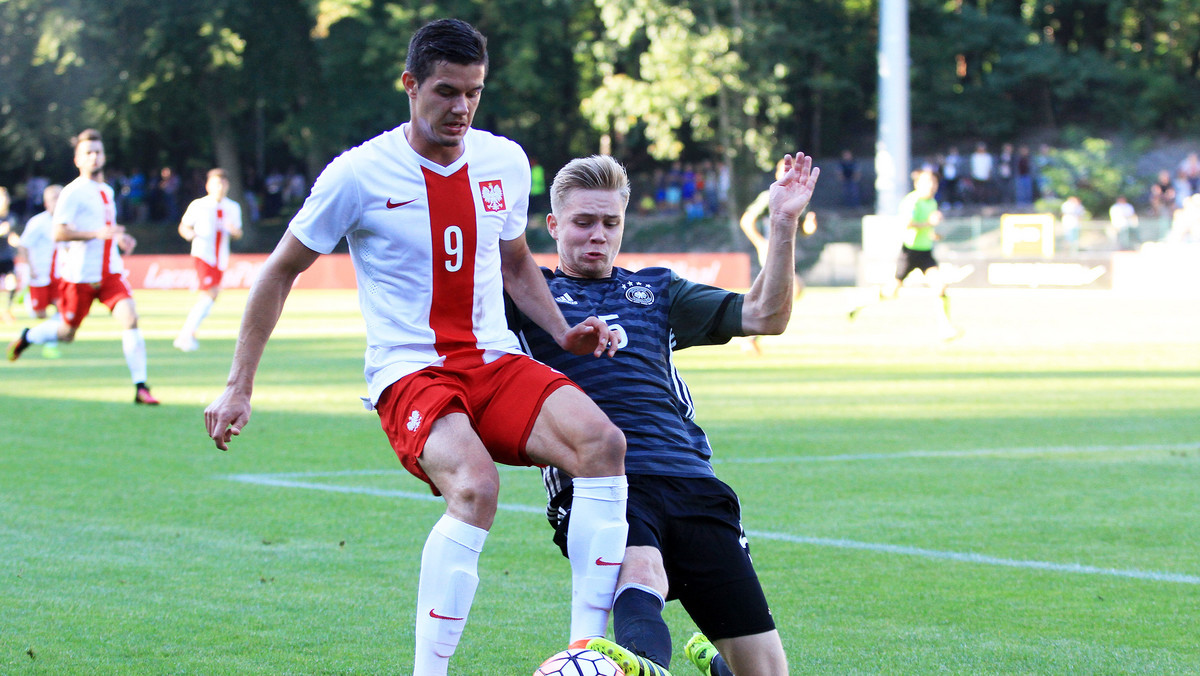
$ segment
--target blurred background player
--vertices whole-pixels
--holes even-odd
[[[712,450],[704,432],[694,421],[690,393],[673,365],[672,351],[696,345],[721,344],[736,336],[783,333],[788,323],[794,298],[794,256],[799,217],[810,200],[819,172],[803,154],[783,158],[779,178],[769,189],[770,237],[761,270],[746,295],[684,280],[667,268],[649,267],[635,272],[612,265],[620,249],[630,188],[624,167],[607,155],[573,160],[557,173],[551,189],[552,212],[546,221],[560,256],[557,271],[542,271],[568,323],[593,314],[605,318],[620,336],[620,349],[611,360],[596,360],[567,353],[535,324],[514,311],[510,317],[530,355],[571,376],[625,434],[629,534],[613,609],[614,640],[596,638],[581,644],[611,657],[631,676],[664,676],[672,654],[670,632],[661,615],[667,600],[678,599],[703,633],[689,642],[688,655],[704,673],[725,676],[781,676],[787,673],[787,658],[749,554],[736,493],[716,477],[710,461]],[[565,546],[564,531],[573,518],[573,478],[557,468],[543,470],[548,497],[548,516],[560,548]]]
[[[769,217],[769,201],[770,189],[760,192],[743,213],[739,220],[740,228],[755,249],[759,268],[765,265],[768,253],[771,223]],[[815,234],[817,226],[816,213],[810,211],[806,215],[800,229],[802,235],[807,236]],[[749,335],[744,340],[744,349],[757,354],[762,354],[758,335]],[[784,163],[782,159],[776,163],[774,177],[777,182],[782,178],[784,171]],[[803,281],[796,275],[794,281],[796,293],[799,294],[803,288]]]
[[[207,195],[191,202],[185,212],[178,229],[180,236],[191,243],[191,252],[197,275],[197,299],[172,345],[185,352],[195,351],[199,346],[195,333],[208,315],[220,291],[223,274],[227,267],[230,253],[230,239],[242,238],[242,218],[240,205],[228,198],[229,181],[225,170],[217,168],[208,172],[205,186]]]
[[[59,302],[58,243],[55,239],[52,216],[63,186],[55,184],[46,187],[43,192],[43,203],[45,210],[31,217],[26,224],[20,239],[19,249],[28,271],[27,299],[32,316],[39,319],[47,319],[50,305],[57,307]],[[59,355],[56,337],[42,344],[42,356],[56,359]]]
[[[8,347],[8,359],[13,362],[32,344],[44,344],[52,341],[71,342],[95,300],[106,306],[123,329],[122,348],[135,388],[134,403],[139,404],[158,405],[147,384],[147,365],[145,341],[138,324],[138,316],[130,287],[125,278],[121,253],[132,251],[137,242],[117,223],[113,189],[104,182],[105,152],[100,132],[89,128],[72,139],[75,150],[74,161],[81,175],[62,189],[52,218],[56,241],[67,243],[63,252],[60,314],[62,321],[55,318],[23,331]]]
[[[935,290],[941,301],[941,311],[938,315],[938,333],[945,340],[952,340],[960,337],[962,332],[950,322],[950,301],[947,292],[947,284],[940,272],[933,251],[934,242],[940,238],[935,228],[944,220],[935,197],[938,186],[937,175],[931,170],[926,169],[914,173],[914,189],[901,200],[899,214],[904,223],[901,249],[894,278],[885,289],[881,289],[876,300],[854,308],[848,315],[851,320],[855,319],[863,309],[877,301],[895,299],[905,281],[913,272],[920,271],[927,286]]]
[[[16,264],[18,237],[16,232],[15,221],[10,212],[10,197],[6,187],[0,186],[0,291],[4,296],[4,305],[0,312],[0,317],[4,322],[9,323],[13,321],[12,307],[19,286],[16,271]]]

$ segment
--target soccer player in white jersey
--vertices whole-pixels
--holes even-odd
[[[228,198],[229,182],[225,170],[217,168],[207,172],[205,196],[191,202],[185,212],[178,229],[180,236],[191,243],[191,251],[197,275],[198,297],[173,345],[184,352],[195,351],[199,346],[195,335],[199,326],[208,315],[220,291],[223,274],[229,263],[229,238],[240,239],[243,233],[240,205]]]
[[[59,275],[56,264],[58,244],[54,238],[52,217],[62,186],[55,184],[46,187],[43,192],[43,203],[45,210],[30,218],[21,236],[19,250],[27,268],[28,287],[27,292],[28,306],[33,316],[39,319],[47,319],[49,306],[59,304]],[[57,338],[43,344],[42,353],[43,357],[58,357]]]
[[[135,389],[134,403],[158,405],[147,385],[147,366],[145,340],[138,326],[138,316],[131,289],[126,279],[120,252],[130,253],[137,242],[117,223],[113,189],[104,182],[105,152],[100,132],[89,128],[72,139],[75,150],[75,163],[81,175],[62,189],[52,219],[56,241],[68,243],[62,252],[61,321],[55,318],[23,331],[9,346],[8,359],[14,362],[30,344],[44,344],[52,341],[71,342],[95,300],[104,303],[123,329],[122,347]]]
[[[557,466],[575,477],[575,508],[567,543],[572,570],[571,639],[604,636],[625,544],[627,484],[623,472],[624,437],[589,398],[562,374],[523,355],[505,320],[503,290],[566,351],[600,357],[616,353],[617,337],[601,319],[590,317],[572,327],[565,322],[524,239],[531,172],[523,149],[511,141],[471,127],[487,72],[486,39],[460,20],[444,19],[429,23],[412,36],[402,81],[410,101],[410,121],[342,154],[326,167],[250,290],[226,391],[204,411],[208,434],[222,451],[248,423],[254,374],[295,277],[346,238],[356,272],[360,305],[367,327],[366,375],[369,401],[403,466],[445,498],[446,511],[430,532],[422,553],[417,596],[414,675],[442,676],[459,642],[479,580],[476,565],[497,508],[499,477],[496,464]]]

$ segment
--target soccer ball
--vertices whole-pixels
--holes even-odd
[[[545,660],[532,676],[625,676],[623,670],[607,657],[595,651],[586,649],[569,649],[558,653]]]

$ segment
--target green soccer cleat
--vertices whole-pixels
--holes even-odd
[[[585,648],[599,653],[606,656],[618,665],[626,676],[671,676],[670,672],[653,662],[636,654],[614,642],[604,638],[594,638],[590,639],[583,639],[573,642],[570,647],[575,648]]]
[[[697,667],[704,676],[711,676],[711,664],[718,652],[714,645],[702,633],[696,632],[685,645],[684,652],[688,660]]]

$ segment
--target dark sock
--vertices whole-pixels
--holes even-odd
[[[662,617],[663,602],[658,596],[637,587],[625,587],[616,598],[612,611],[615,641],[620,645],[648,659],[665,668],[669,668],[671,653],[671,642],[669,629]]]
[[[714,658],[710,664],[710,676],[733,676],[733,673],[725,662],[722,656],[718,653]]]

